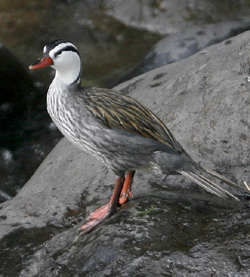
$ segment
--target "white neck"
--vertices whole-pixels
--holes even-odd
[[[78,81],[80,72],[79,70],[75,71],[69,71],[71,72],[65,71],[56,71],[55,78],[61,79],[59,80],[61,81],[67,85],[69,85],[77,81]]]
[[[56,71],[55,79],[56,78],[57,78],[61,81],[67,85],[69,85],[77,81],[79,81],[81,69],[81,63],[79,55],[74,52],[68,51],[64,53],[63,52],[63,57],[59,57],[61,58],[57,60],[54,60],[54,64],[52,66]]]

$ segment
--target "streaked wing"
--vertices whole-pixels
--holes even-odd
[[[91,91],[87,88],[83,88],[84,92],[83,96],[86,106],[98,122],[110,128],[116,128],[123,129],[129,132],[148,138],[156,140],[161,142],[169,147],[173,148],[179,152],[183,151],[183,147],[179,144],[171,133],[161,120],[148,109],[132,98],[120,94],[114,91],[97,88],[92,88]]]

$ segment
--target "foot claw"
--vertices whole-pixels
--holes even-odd
[[[88,221],[93,220],[100,219],[108,213],[109,205],[110,204],[107,204],[103,206],[91,213],[90,214],[86,219]]]
[[[125,192],[127,193],[122,193],[119,199],[119,204],[122,205],[126,203],[127,201],[128,203],[129,197],[132,198],[133,196],[132,192],[130,191]]]
[[[98,219],[92,220],[88,222],[78,229],[78,232],[81,233],[90,233],[92,231],[105,220],[108,216],[104,217],[102,219]]]
[[[132,193],[131,192],[131,186],[133,179],[133,178],[135,171],[133,170],[128,173],[128,174],[125,180],[123,175],[116,179],[118,180],[116,182],[116,186],[112,195],[110,202],[90,214],[86,219],[88,222],[81,227],[78,231],[82,233],[88,233],[92,231],[94,229],[106,219],[112,215],[116,211],[116,207],[125,203],[128,201],[128,197],[133,197]],[[124,179],[125,181],[125,185],[124,184]]]
[[[133,195],[131,191],[128,191],[128,196],[131,198],[133,198]]]
[[[121,205],[125,204],[128,200],[128,198],[125,194],[123,197],[122,195],[119,199],[119,204]]]
[[[112,212],[110,208],[110,204],[107,204],[103,206],[91,213],[86,219],[88,222],[78,229],[78,232],[83,233],[89,233],[93,230],[110,216],[111,216]]]

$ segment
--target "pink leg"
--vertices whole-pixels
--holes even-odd
[[[130,170],[132,171],[129,171],[125,179],[123,188],[122,189],[119,200],[119,204],[122,205],[128,201],[128,197],[133,197],[131,190],[131,186],[133,181],[134,173],[135,175],[135,170]]]
[[[123,187],[124,181],[124,179],[125,178],[121,177],[117,179],[115,188],[113,194],[109,203],[98,209],[92,213],[90,215],[87,219],[89,222],[83,225],[79,230],[85,233],[89,233],[106,219],[114,213],[116,212],[116,208],[118,204],[121,191]]]

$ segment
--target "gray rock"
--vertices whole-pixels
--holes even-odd
[[[250,22],[245,20],[240,21],[222,22],[214,24],[207,24],[200,26],[195,26],[192,28],[185,28],[174,34],[170,34],[162,39],[157,43],[153,47],[143,60],[120,77],[113,85],[117,85],[139,75],[151,70],[180,60],[186,58],[207,47],[214,44],[237,35],[250,29]]]
[[[117,214],[108,220],[92,233],[78,238],[76,229],[83,223],[82,219],[96,208],[108,202],[114,182],[114,175],[99,162],[85,154],[63,139],[53,150],[30,180],[15,198],[2,204],[0,214],[1,256],[0,260],[2,264],[0,274],[6,276],[162,276],[250,276],[249,251],[249,203],[242,201],[237,203],[220,199],[178,177],[153,176],[140,171],[136,176],[133,190],[134,198],[120,209]],[[250,162],[249,147],[249,134],[250,124],[249,109],[250,97],[249,68],[250,32],[246,32],[238,36],[205,49],[186,59],[149,72],[120,85],[117,89],[137,99],[154,111],[167,125],[179,141],[195,160],[210,168],[215,169],[237,182],[249,181]]]
[[[205,0],[201,1],[190,1],[178,0],[174,1],[166,0],[146,0],[142,1],[138,0],[103,0],[102,5],[106,14],[118,20],[128,26],[146,30],[152,32],[158,33],[164,36],[177,33],[183,30],[190,29],[196,26],[196,27],[221,22],[228,22],[246,18],[246,20],[249,16],[250,8],[245,2],[234,2],[225,1],[227,2]]]

